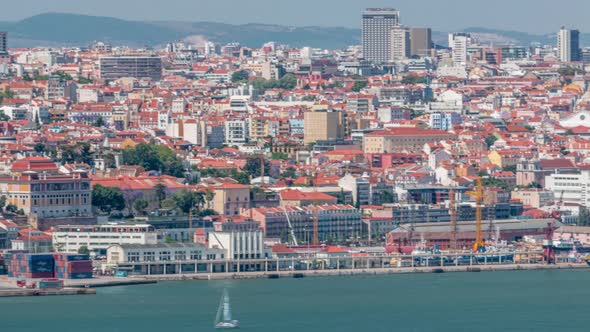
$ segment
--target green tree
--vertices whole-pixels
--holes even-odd
[[[560,153],[565,156],[566,154],[567,156],[570,152],[571,151],[567,150],[567,148],[562,146],[561,148],[560,146]]]
[[[7,202],[7,197],[5,195],[1,195],[3,196],[0,196],[0,210],[1,212],[4,208]]]
[[[91,79],[83,77],[79,77],[78,79],[78,83],[81,84],[90,84],[94,82]]]
[[[498,139],[499,138],[492,134],[491,134],[485,138],[485,142],[488,148],[489,149]]]
[[[566,66],[558,69],[558,73],[562,76],[573,76],[576,74],[585,74],[585,71],[582,69],[570,66]]]
[[[287,153],[281,152],[272,152],[271,157],[271,159],[276,160],[287,160],[289,159],[289,155]]]
[[[297,177],[296,169],[293,167],[289,167],[282,172],[281,177],[284,178],[291,178],[293,179]]]
[[[125,207],[125,200],[123,192],[119,188],[115,187],[106,187],[98,184],[94,186],[92,192],[92,205],[104,212],[109,212],[113,210],[123,210]]]
[[[90,143],[84,142],[78,142],[73,145],[63,145],[58,148],[61,150],[61,162],[66,163],[85,163],[92,166],[93,160],[93,155]]]
[[[84,245],[82,246],[80,246],[78,250],[78,254],[87,255],[91,254],[90,253],[90,251],[88,247]]]
[[[18,211],[18,207],[15,205],[11,203],[6,206],[6,210],[7,212],[16,213]]]
[[[195,208],[199,209],[202,205],[204,201],[203,193],[199,192],[191,191],[185,189],[178,192],[173,195],[172,198],[176,204],[176,205],[183,213],[188,214],[191,210]]]
[[[249,77],[249,73],[245,70],[240,70],[235,72],[234,72],[231,77],[231,81],[235,83],[248,81]]]
[[[517,165],[515,164],[513,165],[508,165],[503,167],[503,171],[510,172],[511,172],[515,173],[517,168]]]
[[[2,103],[4,98],[13,98],[14,96],[13,92],[9,89],[6,89],[4,92],[0,93],[0,103]]]
[[[161,204],[167,197],[166,191],[166,187],[164,184],[160,183],[159,183],[154,186],[155,194],[155,196],[158,202],[158,204],[161,208]]]
[[[404,77],[403,76],[401,83],[404,84],[412,85],[421,84],[425,84],[426,82],[426,77],[420,76],[409,75]]]
[[[261,162],[260,158],[254,157],[250,158],[248,158],[246,164],[243,169],[245,173],[246,173],[253,178],[258,177],[261,175]],[[270,163],[266,160],[264,160],[264,172],[265,176],[269,174],[270,168]]]
[[[87,246],[80,246],[80,248],[78,248],[78,253],[81,255],[90,255],[90,251]]]
[[[0,121],[9,121],[12,119],[7,115],[5,114],[3,110],[0,110]]]
[[[579,212],[577,223],[578,226],[586,226],[590,225],[590,212],[587,207],[580,207]]]
[[[170,175],[176,177],[183,177],[185,170],[181,160],[177,157],[175,152],[169,148],[165,146],[146,143],[141,143],[137,145],[138,146],[125,148],[122,153],[123,163],[127,165],[137,165],[142,167],[147,170],[156,171],[160,171],[164,174]]]
[[[133,207],[140,215],[144,215],[146,209],[148,208],[149,204],[147,200],[143,198],[139,198],[134,202]]]
[[[502,190],[507,190],[511,187],[505,182],[499,179],[492,177],[487,177],[482,179],[482,185],[485,187],[498,187],[504,189]]]
[[[53,74],[56,75],[63,79],[64,80],[69,81],[73,80],[73,77],[69,74],[62,71],[58,71]]]
[[[368,82],[365,80],[356,80],[353,85],[352,89],[350,89],[354,92],[359,92],[364,88],[367,86]]]
[[[160,207],[163,209],[172,210],[176,209],[177,207],[175,200],[171,198],[167,198],[167,199],[161,201]]]
[[[165,236],[165,243],[170,244],[177,242],[172,238],[172,236],[168,234],[167,234]]]
[[[41,143],[37,143],[36,145],[35,143],[34,149],[36,153],[40,154],[44,152],[46,147],[45,144]]]
[[[215,210],[211,209],[205,209],[201,211],[198,214],[199,217],[203,217],[215,215],[219,215],[218,214]]]
[[[394,196],[392,191],[386,190],[385,190],[380,193],[382,193],[381,198],[381,204],[394,203],[395,199],[395,196]]]
[[[105,124],[104,120],[100,115],[95,122],[94,125],[94,127],[98,127],[99,128],[105,126]]]

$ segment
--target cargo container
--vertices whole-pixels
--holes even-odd
[[[53,256],[56,262],[61,261],[90,261],[90,259],[89,255],[83,254],[75,254],[59,253],[55,253],[57,254],[53,254]]]
[[[63,288],[63,280],[53,278],[51,279],[44,279],[38,282],[38,288],[41,289],[59,289]]]

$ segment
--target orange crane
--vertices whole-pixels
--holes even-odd
[[[473,246],[473,251],[476,252],[483,250],[485,247],[485,242],[483,241],[482,228],[482,208],[484,195],[483,192],[483,188],[481,178],[478,178],[476,182],[477,182],[477,186],[475,191],[466,192],[466,193],[476,199],[476,238],[475,242]]]

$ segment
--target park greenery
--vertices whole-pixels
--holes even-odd
[[[125,198],[123,193],[120,188],[114,187],[108,187],[97,184],[93,186],[92,193],[92,205],[100,210],[104,212],[110,212],[114,210],[122,211],[125,207]]]
[[[175,152],[166,146],[145,143],[141,143],[133,147],[127,147],[122,152],[122,157],[124,165],[138,165],[149,171],[157,171],[163,174],[170,175],[176,177],[183,177],[185,170],[182,161],[176,156]]]

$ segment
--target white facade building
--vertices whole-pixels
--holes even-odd
[[[574,173],[554,174],[545,177],[545,188],[552,191],[556,200],[563,200],[564,203],[575,203],[590,206],[590,170],[583,170],[578,174]]]
[[[225,143],[228,145],[239,145],[247,143],[247,140],[249,136],[249,126],[246,120],[235,120],[231,121],[225,121]]]
[[[125,245],[129,244],[142,245],[156,244],[158,241],[157,233],[153,226],[144,224],[138,224],[134,225],[95,225],[91,226],[75,225],[57,226],[54,231],[52,237],[53,246],[57,252],[77,253],[81,247],[85,246],[91,251],[105,254],[109,246],[114,245]]]
[[[258,259],[271,257],[269,253],[264,246],[264,234],[260,231],[251,231],[247,232],[213,232],[209,233],[209,248],[216,249],[221,249],[225,251],[228,259]]]
[[[221,260],[225,258],[225,251],[212,248],[208,248],[201,244],[191,243],[174,243],[170,244],[163,243],[159,244],[149,244],[145,245],[131,244],[121,244],[110,245],[107,250],[107,264],[115,264],[156,262],[177,262],[181,261],[183,262],[211,260]]]
[[[566,62],[579,61],[580,59],[579,30],[570,30],[562,27],[557,35],[557,39],[558,57],[562,62]]]
[[[399,25],[399,11],[389,8],[369,8],[363,12],[362,19],[362,41],[363,55],[366,60],[373,62],[386,62],[391,60],[391,34],[392,28]]]
[[[467,49],[471,42],[471,38],[469,34],[461,33],[450,33],[449,36],[449,46],[452,50],[452,58],[454,66],[465,66],[467,63]]]
[[[409,28],[401,26],[397,26],[392,28],[391,35],[391,61],[400,61],[406,59],[410,56],[411,47],[410,40],[410,32]]]

